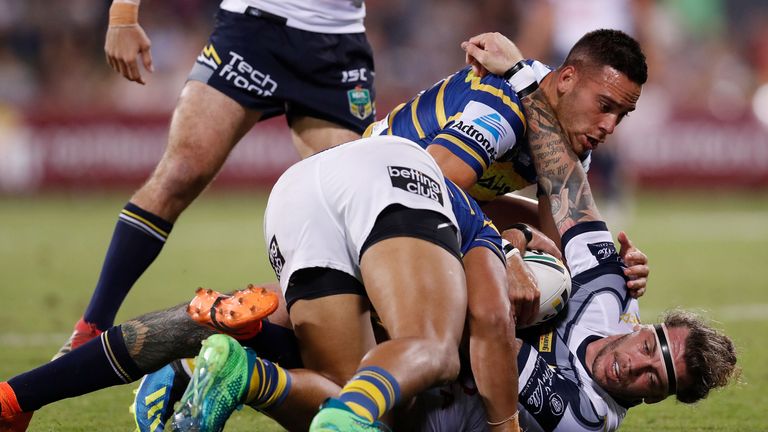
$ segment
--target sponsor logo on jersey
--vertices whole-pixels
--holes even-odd
[[[198,56],[197,61],[201,63],[210,67],[211,69],[216,70],[222,61],[212,43],[204,47],[200,55]]]
[[[474,124],[485,130],[492,135],[495,140],[499,140],[504,131],[504,127],[501,122],[501,118],[500,114],[496,113],[492,113],[473,120]]]
[[[270,241],[268,254],[270,263],[279,281],[281,274],[285,262],[284,258],[281,253],[275,236],[273,236]]]
[[[480,129],[476,128],[472,123],[467,123],[461,120],[459,120],[452,125],[451,128],[460,132],[465,136],[471,139],[475,142],[488,154],[490,159],[493,160],[496,158],[497,152],[495,148],[487,137],[483,133]]]
[[[529,412],[535,415],[540,413],[544,407],[545,398],[549,395],[553,393],[554,378],[555,374],[553,370],[549,368],[543,360],[539,359],[536,364],[534,369],[528,382],[520,393],[524,398],[524,403]]]
[[[636,313],[632,312],[628,312],[628,313],[621,314],[619,318],[619,322],[622,322],[630,324],[641,324],[641,322],[639,318]]]
[[[567,408],[570,390],[567,380],[561,375],[547,365],[543,359],[538,357],[528,380],[520,391],[519,401],[528,413],[532,415],[539,424],[543,430],[554,430],[561,420]]]
[[[491,106],[484,103],[473,100],[466,104],[463,109],[459,118],[448,127],[475,142],[488,156],[490,160],[494,160],[503,153],[509,150],[508,146],[515,142],[512,140],[505,140],[505,137],[512,132],[512,128],[504,116]]]
[[[374,112],[373,103],[370,95],[370,91],[357,85],[355,88],[347,92],[347,97],[349,104],[350,113],[358,119],[363,120],[370,116]]]
[[[539,339],[538,352],[551,352],[552,350],[553,331],[549,332],[541,335]]]
[[[196,61],[212,68],[213,70],[218,71],[218,75],[230,82],[236,87],[256,94],[263,97],[272,96],[276,90],[278,86],[277,82],[272,79],[270,75],[257,70],[247,62],[237,53],[230,51],[230,60],[221,68],[222,61],[212,45],[207,45]]]
[[[619,262],[620,259],[616,251],[615,246],[613,242],[601,242],[597,243],[591,243],[587,244],[588,247],[591,253],[599,263],[615,262]]]
[[[553,415],[558,416],[562,415],[565,409],[565,405],[562,398],[557,394],[552,394],[549,400],[550,409]]]
[[[443,206],[443,197],[441,188],[439,183],[427,175],[413,168],[393,166],[387,166],[392,186],[403,190],[407,192],[422,196],[434,200]]]

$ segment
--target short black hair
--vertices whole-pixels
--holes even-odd
[[[577,66],[581,64],[587,66],[592,65],[600,67],[609,66],[624,74],[633,82],[642,85],[648,80],[646,58],[638,42],[623,31],[610,29],[599,29],[586,34],[572,47],[562,66],[572,65]]]

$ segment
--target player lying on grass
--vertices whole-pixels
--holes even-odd
[[[208,332],[193,324],[190,329],[191,320],[181,310],[177,309],[155,314],[151,314],[134,321],[124,324],[122,331],[116,331],[122,341],[122,335],[127,334],[126,340],[131,345],[113,351],[124,353],[132,353],[135,364],[144,366],[146,371],[159,367],[157,360],[163,356],[162,351],[175,347],[184,350],[178,346],[196,337]],[[37,388],[29,383],[29,376],[23,376],[15,378],[18,387],[32,390],[30,395],[36,395],[41,406],[39,397],[50,390],[46,385]],[[57,398],[73,396],[84,392],[83,386],[76,389],[63,389]],[[59,362],[55,362],[50,365],[45,366],[37,371],[39,373],[46,369],[49,373],[56,368],[62,370]],[[78,368],[82,364],[93,365],[93,361],[88,361],[84,357],[75,363],[71,363],[70,367]],[[91,355],[101,359],[105,357],[103,351],[93,350]],[[28,404],[32,399],[28,399],[22,406],[31,408],[35,406]],[[113,385],[120,382],[113,377],[109,385]],[[284,366],[289,366],[288,358],[285,358]],[[45,378],[51,379],[57,375],[49,375]],[[56,399],[49,399],[42,403],[48,403]],[[266,347],[274,346],[274,340]],[[119,338],[109,338],[115,341]],[[64,358],[76,355],[75,353]],[[267,326],[273,329],[275,326]]]
[[[550,198],[556,223],[561,233],[565,256],[570,264],[574,288],[565,318],[553,329],[541,328],[521,340],[517,359],[519,372],[519,412],[513,415],[526,430],[584,431],[617,429],[629,408],[642,402],[656,403],[674,394],[680,402],[693,403],[707,396],[711,389],[726,385],[737,371],[734,347],[729,338],[707,326],[698,316],[681,311],[672,311],[657,325],[640,325],[638,303],[627,294],[622,263],[592,198],[585,174],[576,157],[564,145],[558,120],[550,113],[544,93],[536,92],[525,102],[531,129],[531,149],[539,175],[540,185]],[[253,352],[246,352],[229,337],[216,335],[205,343],[191,382],[183,398],[187,403],[179,415],[183,421],[195,410],[200,414],[230,412],[240,403],[259,403],[248,389],[269,387],[258,374],[249,372],[259,368],[260,361]],[[456,385],[418,398],[413,411],[398,418],[408,421],[395,427],[411,430],[481,430],[501,424],[484,418],[478,400],[470,395],[472,389]],[[285,397],[282,409],[292,410],[291,400]],[[269,401],[273,395],[269,391],[258,398]],[[240,389],[232,392],[234,382],[240,383]],[[208,388],[197,384],[204,381],[212,383]]]
[[[711,389],[726,385],[737,372],[735,348],[727,336],[707,326],[700,317],[683,311],[670,311],[659,325],[641,325],[637,301],[629,296],[625,287],[624,266],[593,200],[585,174],[576,156],[565,146],[562,131],[542,92],[535,92],[525,101],[530,127],[531,152],[538,172],[540,185],[550,198],[555,222],[562,236],[564,254],[570,265],[574,288],[565,317],[553,328],[537,328],[521,338],[517,360],[519,372],[519,412],[500,422],[491,421],[484,416],[478,398],[472,397],[472,379],[419,396],[409,413],[396,418],[395,429],[441,431],[447,430],[480,431],[503,424],[505,420],[519,419],[520,425],[528,431],[564,431],[616,430],[630,408],[642,402],[656,403],[674,394],[680,402],[692,403],[706,397]],[[271,388],[259,374],[249,372],[260,369],[260,361],[254,352],[245,351],[233,339],[217,334],[205,342],[192,379],[183,398],[184,404],[178,420],[189,420],[189,412],[210,413],[232,412],[239,403],[254,403],[260,409],[259,400],[272,400],[276,392],[269,390],[255,398],[250,388]],[[290,395],[281,399],[282,409],[290,411],[293,407]],[[241,388],[232,392],[235,381]],[[211,384],[207,387],[198,384],[205,381]]]
[[[20,409],[31,411],[53,401],[139,378],[142,374],[155,370],[172,359],[181,356],[191,356],[196,350],[200,341],[211,334],[210,330],[197,325],[183,312],[183,308],[175,308],[160,313],[150,314],[109,331],[98,341],[88,345],[88,349],[80,353],[75,352],[40,368],[12,379],[8,384],[3,384],[6,396],[14,394],[13,389],[19,389],[14,397],[8,397],[4,400],[17,400],[3,408],[3,417],[7,418]],[[486,255],[490,252],[492,262],[502,262],[497,257],[499,246],[498,234],[476,205],[457,188],[453,187],[450,197],[454,211],[462,216],[458,216],[463,240],[462,250],[466,259],[474,254],[473,250]],[[285,346],[287,342],[278,343],[283,335],[277,326],[267,324],[268,329],[252,341],[260,352],[264,353],[279,346]],[[286,366],[300,366],[299,362],[282,352],[281,363]],[[642,262],[646,259],[641,253],[634,251],[635,258]],[[48,385],[54,377],[59,384],[54,390]],[[470,262],[466,262],[469,274],[472,266]],[[79,375],[84,370],[88,371],[87,377]],[[285,338],[289,343],[293,340],[290,336]],[[503,295],[499,302],[504,303]]]
[[[507,297],[507,283],[534,283],[530,280],[506,281],[504,267],[504,260],[500,250],[500,239],[498,233],[474,201],[458,188],[447,181],[449,192],[445,199],[458,221],[463,241],[461,250],[468,278],[470,311],[480,305],[475,315],[482,319],[470,319],[469,326],[472,337],[470,348],[473,358],[484,358],[494,369],[514,367],[513,358],[503,352],[513,352],[514,330],[512,326],[509,301]],[[103,350],[109,346],[111,352],[135,352],[135,347],[125,347],[126,341],[144,342],[145,338],[135,336],[149,331],[153,335],[145,340],[160,339],[164,341],[160,346],[174,354],[166,360],[190,351],[172,349],[193,340],[193,347],[203,339],[194,337],[200,333],[189,331],[190,337],[178,337],[177,331],[186,327],[173,320],[180,315],[169,312],[164,323],[174,330],[163,334],[161,330],[147,330],[143,326],[129,322],[124,325],[122,331],[110,332],[101,339],[110,341],[104,346],[96,344],[89,345],[89,351],[103,355]],[[511,412],[516,405],[515,381],[517,374],[513,373],[492,380],[491,384],[508,395],[493,394],[493,390],[481,390],[482,395],[496,404],[503,402]],[[52,371],[68,367],[57,361],[32,373],[21,376],[9,381],[12,387],[19,382],[19,387],[28,389],[36,387],[31,382],[42,384]],[[394,141],[390,146],[402,145],[402,139],[394,137],[369,138],[369,142]],[[104,383],[111,385],[117,383],[96,375],[93,380],[93,385],[98,386]],[[41,406],[38,402],[26,403],[24,395],[20,395],[23,409]],[[117,367],[121,371],[149,370],[140,366],[132,367]],[[518,257],[510,260],[509,265],[522,268],[522,261]],[[36,388],[32,393],[35,398],[49,398]],[[131,373],[123,373],[117,378],[130,379],[139,378]],[[389,152],[393,150],[386,144],[375,152]],[[410,163],[408,159],[398,156],[401,166]],[[124,359],[126,363],[146,364],[143,357],[140,361],[134,362]],[[149,317],[149,322],[156,324],[164,321]],[[73,366],[82,364],[84,360],[71,360]],[[61,393],[56,393],[53,399],[46,399],[42,404],[60,397]],[[75,352],[63,358],[81,357]],[[476,366],[475,373],[480,376],[484,375]],[[148,349],[150,354],[156,352],[157,347]],[[646,259],[639,252],[639,261]],[[418,148],[417,154],[427,154]],[[382,172],[386,172],[388,168],[382,165]],[[482,297],[481,301],[473,301],[477,297]],[[475,360],[475,365],[480,364],[480,360]],[[516,272],[527,276],[527,272]]]

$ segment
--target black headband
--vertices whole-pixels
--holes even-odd
[[[659,347],[660,347],[666,370],[668,379],[669,394],[675,394],[677,383],[673,359],[671,354],[671,350],[663,327],[661,324],[655,324],[654,328],[659,341]]]

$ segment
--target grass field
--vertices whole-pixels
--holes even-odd
[[[652,273],[648,292],[642,300],[643,319],[651,322],[667,307],[680,306],[703,311],[736,339],[743,371],[740,383],[714,395],[693,408],[669,400],[655,406],[640,406],[629,413],[623,431],[768,431],[768,397],[764,391],[768,386],[768,281],[760,271],[768,262],[768,192],[757,193],[641,195],[625,228],[650,258]],[[96,280],[118,211],[128,194],[80,196],[38,196],[22,198],[0,198],[0,301],[4,315],[0,323],[0,379],[5,379],[46,362],[66,338],[75,320],[82,314]],[[264,195],[208,193],[192,206],[178,223],[163,253],[134,288],[118,315],[118,322],[148,311],[186,301],[198,285],[225,290],[272,279],[261,236]],[[127,410],[135,383],[52,404],[37,412],[31,424],[31,431],[128,431],[134,428]],[[243,409],[228,424],[227,431],[282,430],[266,418]]]

